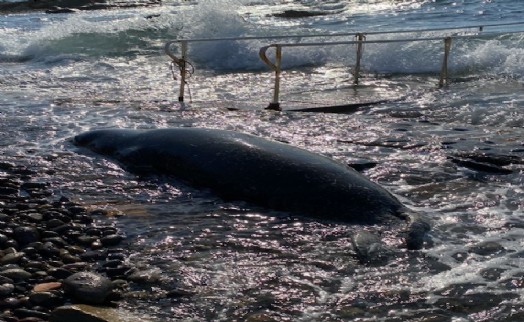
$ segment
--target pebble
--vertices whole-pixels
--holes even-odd
[[[23,252],[14,252],[16,253],[11,253],[7,254],[0,259],[0,265],[12,264],[17,263],[25,256],[25,253]]]
[[[67,305],[56,308],[50,315],[50,322],[62,322],[66,321],[85,322],[149,322],[151,321],[141,316],[135,316],[130,312],[121,309],[117,309],[106,307],[96,307],[88,305],[78,304],[73,305]]]
[[[9,309],[20,307],[23,305],[23,301],[20,300],[20,299],[12,297],[6,297],[8,298],[1,299],[0,302],[0,308],[4,308]]]
[[[36,317],[28,317],[20,319],[16,322],[45,322],[46,320]]]
[[[30,278],[32,274],[20,268],[9,268],[4,270],[0,271],[0,275],[14,280],[15,281],[23,281]]]
[[[63,281],[63,288],[66,294],[70,295],[73,298],[81,303],[90,304],[100,304],[104,303],[113,290],[113,286],[110,280],[102,275],[90,272],[80,272],[71,275]]]
[[[387,263],[390,259],[393,254],[392,249],[388,248],[380,239],[379,237],[373,234],[366,231],[359,231],[352,239],[352,243],[356,253],[357,257],[361,263],[365,264],[376,265],[383,265]]]
[[[115,220],[106,216],[107,210],[88,210],[84,207],[72,202],[67,198],[53,195],[52,191],[56,190],[48,183],[38,180],[36,172],[22,166],[0,162],[0,322],[28,322],[49,321],[54,317],[49,313],[71,301],[98,304],[121,298],[113,290],[114,286],[111,279],[126,279],[125,273],[131,268],[122,264],[127,257],[126,249],[114,247],[120,244],[126,237],[108,222]],[[73,319],[70,321],[100,321],[100,319],[90,320]]]
[[[61,282],[50,282],[46,283],[41,283],[34,286],[33,289],[34,292],[45,292],[58,289],[61,288],[62,284]]]
[[[115,234],[111,234],[101,238],[100,241],[101,242],[103,246],[108,247],[113,246],[117,246],[124,238],[123,236]]]
[[[47,272],[47,274],[54,277],[58,279],[64,279],[72,275],[73,273],[73,272],[67,269],[61,267],[57,268],[56,267],[49,269]]]
[[[0,233],[0,247],[2,247],[9,239],[6,235]],[[5,222],[5,220],[1,220],[4,222]]]
[[[28,309],[26,308],[18,308],[14,310],[14,315],[20,318],[25,318],[34,317],[39,318],[45,321],[49,319],[49,314],[41,311]]]
[[[132,272],[128,277],[128,281],[129,280],[133,282],[141,284],[148,283],[156,283],[160,280],[160,276],[158,271],[154,269],[149,269],[151,270],[144,270]]]
[[[65,299],[51,292],[34,292],[29,295],[29,301],[34,305],[46,307],[56,307],[64,304],[65,300]]]
[[[40,240],[40,235],[37,228],[29,226],[22,226],[20,227],[16,227],[14,230],[14,239],[18,242],[20,246],[24,246],[31,243],[36,242]]]
[[[15,286],[14,285],[9,283],[5,283],[0,285],[0,297],[3,297],[11,295],[14,291],[15,290]]]

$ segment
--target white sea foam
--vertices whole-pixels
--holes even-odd
[[[164,41],[182,38],[213,38],[299,34],[331,32],[317,28],[308,30],[300,25],[284,28],[257,25],[240,12],[254,7],[251,2],[229,1],[209,1],[187,7],[170,6],[168,10],[160,8],[120,13],[104,12],[91,12],[72,15],[40,16],[37,21],[19,19],[18,24],[30,26],[34,24],[46,26],[37,30],[22,27],[14,32],[10,29],[0,29],[0,35],[3,40],[0,49],[0,59],[25,59],[48,60],[48,56],[97,57],[108,55],[131,55],[142,51],[160,53]],[[524,49],[523,38],[517,35],[502,39],[472,40],[457,40],[453,42],[449,68],[462,74],[491,72],[496,74],[503,73],[520,77],[524,74],[522,58]],[[366,45],[362,61],[364,70],[381,73],[398,73],[403,74],[439,72],[442,63],[443,41],[409,42]],[[212,42],[190,44],[190,60],[204,68],[214,70],[262,70],[266,68],[258,57],[259,47],[276,42],[294,42],[298,39],[280,40],[263,40]],[[292,48],[284,48],[283,61],[284,68],[329,64],[355,65],[356,45],[327,46]],[[390,39],[444,36],[443,32],[428,34],[411,34],[372,36],[368,39]],[[303,38],[302,42],[326,41],[331,40],[326,38]],[[372,2],[365,6],[383,6],[386,4]],[[394,3],[387,3],[387,8],[370,10],[390,10]],[[362,29],[353,26],[350,31],[375,31]],[[406,2],[401,5],[413,6],[416,2]],[[350,36],[333,40],[353,40]],[[337,13],[328,18],[336,21]],[[149,19],[145,18],[149,15],[160,15]]]

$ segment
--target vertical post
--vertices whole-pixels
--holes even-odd
[[[448,73],[448,62],[452,39],[451,37],[446,37],[444,40],[444,56],[441,70],[439,83],[439,87],[444,87],[442,86],[447,85]]]
[[[267,109],[280,111],[281,110],[279,101],[280,81],[281,69],[282,49],[281,45],[275,45],[275,65],[274,63],[275,79],[274,86],[273,99],[272,101],[267,108]]]
[[[182,42],[181,40],[181,57],[178,64],[180,69],[180,74],[181,78],[179,92],[179,96],[178,101],[183,103],[184,99],[184,95],[186,80],[187,69],[186,68],[186,62],[188,45],[187,41],[183,40]]]
[[[360,68],[361,64],[361,60],[363,52],[363,42],[366,36],[362,33],[357,33],[355,37],[356,37],[358,42],[357,44],[356,63],[354,73],[354,79],[353,83],[358,86],[359,80]]]

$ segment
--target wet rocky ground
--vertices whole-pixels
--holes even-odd
[[[42,179],[32,168],[9,161],[0,163],[0,321],[122,321],[118,317],[123,307],[140,309],[149,306],[156,308],[156,312],[149,313],[173,319],[173,308],[179,308],[184,318],[202,307],[221,306],[211,300],[202,300],[202,290],[198,291],[198,281],[182,289],[173,276],[174,267],[151,258],[152,264],[160,267],[156,272],[134,263],[128,252],[130,240],[117,227],[120,220],[107,210],[76,203],[58,193],[60,189]],[[396,317],[389,317],[386,321],[450,321],[457,318],[467,321],[523,321],[524,310],[519,297],[524,284],[521,272],[504,273],[507,268],[487,266],[479,272],[480,282],[455,283],[431,293],[415,293],[405,289],[389,291],[358,288],[328,313],[323,321],[359,319],[372,322],[376,316],[387,316],[391,311],[404,312]],[[450,137],[438,142],[437,146],[442,155],[447,168],[454,166],[494,177],[522,173],[522,142],[517,138],[514,143],[504,145],[480,139],[482,134],[473,130],[455,129]],[[252,321],[277,321],[282,311],[290,316],[300,315],[292,311],[295,299],[280,299],[261,295],[252,299],[255,312],[227,312],[227,318]],[[383,139],[358,138],[340,142],[375,147],[407,150],[428,147],[424,140],[407,137],[409,123],[402,126],[396,124],[393,136]],[[496,240],[477,243],[453,256],[457,263],[466,262],[474,256],[478,262],[507,257],[521,258],[523,252],[507,248]],[[405,258],[406,265],[426,266],[430,274],[438,274],[452,269],[435,258],[414,254]],[[456,169],[436,178],[415,172],[404,178],[414,185],[421,184],[420,195],[426,192],[425,184],[445,182],[452,176],[466,175]],[[488,228],[470,225],[461,228],[454,223],[449,225],[449,231],[466,234]],[[237,295],[239,306],[250,302],[249,292],[241,289]],[[352,166],[366,169],[373,168],[379,162],[361,160]],[[284,283],[285,276],[273,285],[264,285],[269,295]],[[199,256],[206,251],[199,243],[190,253]],[[255,304],[270,301],[270,309],[258,309]],[[357,283],[374,285],[377,281],[373,277]],[[126,315],[125,321],[143,321],[145,317],[132,317]],[[187,262],[182,250],[177,249],[173,254]],[[468,132],[468,139],[458,139],[456,133]],[[290,283],[289,289],[301,289],[302,285]],[[363,270],[372,269],[371,265],[361,265]],[[324,269],[328,272],[336,265],[329,265]],[[209,248],[218,245],[211,240]],[[305,297],[301,295],[296,302],[303,301]]]

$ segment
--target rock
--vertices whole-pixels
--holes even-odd
[[[5,277],[0,275],[0,284],[13,284],[14,282],[14,280],[10,279],[11,278]]]
[[[14,314],[18,317],[23,318],[38,318],[43,320],[46,321],[49,319],[49,314],[41,311],[28,309],[24,308],[18,308],[14,310]]]
[[[19,244],[22,247],[31,243],[36,242],[40,240],[40,235],[37,228],[29,226],[22,226],[14,229],[14,238]]]
[[[108,247],[115,246],[119,244],[124,238],[123,236],[116,234],[111,234],[101,238],[100,240],[103,246]]]
[[[473,246],[469,249],[470,252],[475,254],[485,256],[494,255],[502,252],[506,249],[503,246],[496,242],[490,241],[485,241],[487,242],[482,242]]]
[[[18,263],[22,257],[23,258],[25,255],[25,253],[23,252],[14,252],[16,253],[11,253],[7,254],[0,259],[0,265],[2,265]]]
[[[106,299],[112,292],[113,286],[109,279],[101,275],[90,272],[80,272],[71,275],[63,281],[63,288],[66,293],[79,302],[89,304],[99,304],[104,303]]]
[[[61,255],[60,254],[60,251],[58,247],[56,247],[53,243],[49,242],[44,242],[38,250],[40,254],[48,258]]]
[[[360,262],[364,264],[379,265],[387,263],[393,254],[392,249],[388,248],[380,239],[379,237],[373,234],[366,231],[359,231],[352,239],[352,243],[355,250],[358,258]]]
[[[52,268],[47,271],[48,275],[52,276],[55,278],[60,279],[64,279],[70,277],[74,273],[69,270],[62,267],[58,267],[60,268]]]
[[[5,283],[1,285],[0,286],[0,297],[5,297],[11,295],[14,291],[15,287],[13,284],[9,283]]]
[[[3,248],[3,245],[10,239],[5,235],[0,233],[0,248]],[[3,223],[3,220],[2,221]]]
[[[66,264],[61,267],[63,269],[68,270],[72,272],[78,272],[87,270],[89,264],[85,262],[80,261],[78,262]]]
[[[93,236],[82,235],[77,238],[77,242],[85,246],[89,246],[94,242],[98,240],[98,237],[94,236]]]
[[[295,10],[289,9],[291,10],[285,10],[284,12],[280,13],[273,14],[273,16],[283,18],[300,18],[311,17],[327,15],[330,13],[325,12],[313,11],[299,10]]]
[[[78,322],[151,322],[143,317],[132,316],[131,312],[121,309],[117,309],[105,307],[97,307],[79,304],[77,305],[72,305],[57,307],[51,314],[49,322],[67,322],[71,321]]]
[[[18,194],[19,190],[15,188],[7,187],[0,187],[0,195],[10,196],[14,196]]]
[[[19,307],[23,305],[23,301],[17,298],[13,297],[8,297],[6,298],[0,299],[0,309],[13,309]]]
[[[187,290],[181,289],[175,289],[167,292],[166,295],[167,298],[175,298],[190,297],[195,295],[195,293]]]
[[[34,292],[29,295],[29,302],[36,306],[49,307],[56,307],[64,304],[65,300],[64,298],[60,297],[55,294],[51,292]]]
[[[46,10],[45,13],[51,14],[56,13],[74,13],[79,11],[76,9],[63,8],[59,7],[54,7],[54,8]]]
[[[36,223],[40,223],[43,219],[43,215],[39,213],[35,212],[34,212],[26,215],[26,218],[31,222]]]
[[[498,280],[501,276],[501,275],[506,269],[495,267],[491,268],[486,268],[481,270],[480,272],[480,276],[489,281],[493,281]]]
[[[62,226],[66,224],[65,222],[57,218],[52,218],[46,222],[46,225],[48,229],[54,229],[54,228]],[[59,234],[55,232],[54,232],[57,236]]]
[[[128,280],[139,284],[150,283],[155,283],[159,282],[160,278],[160,274],[159,270],[155,269],[151,269],[147,270],[137,271],[130,274],[127,278]]]
[[[5,13],[20,13],[37,10],[49,13],[66,13],[75,12],[78,10],[99,10],[104,9],[127,8],[144,7],[156,5],[162,3],[158,0],[118,1],[98,0],[100,1],[86,0],[25,0],[27,1],[5,2],[0,2],[0,12]],[[9,163],[6,162],[6,167],[9,167]],[[13,168],[8,168],[13,172]]]
[[[117,267],[111,267],[105,268],[105,272],[109,277],[114,278],[118,277],[123,276],[131,269],[129,266],[125,265],[121,265]]]
[[[11,279],[15,281],[23,281],[29,279],[32,275],[32,274],[22,269],[18,268],[10,268],[12,269],[8,269],[0,271],[0,275]]]
[[[106,252],[102,250],[89,250],[91,251],[86,251],[86,252],[80,255],[80,258],[85,261],[92,261],[101,260],[107,256],[107,252]]]
[[[23,190],[30,189],[44,189],[48,188],[49,184],[45,182],[23,182],[21,185],[21,189],[25,189]]]
[[[86,211],[85,207],[77,206],[79,205],[75,205],[70,207],[69,206],[68,210],[71,214],[75,215],[79,214],[86,213]]]
[[[46,320],[47,319],[43,319],[36,317],[28,317],[20,319],[16,322],[45,322]]]
[[[8,170],[13,168],[17,165],[15,164],[10,162],[4,161],[0,161],[0,170]]]
[[[43,283],[37,284],[33,287],[33,291],[36,292],[45,292],[57,289],[61,287],[62,285],[62,283],[58,282],[50,282],[46,283]]]

